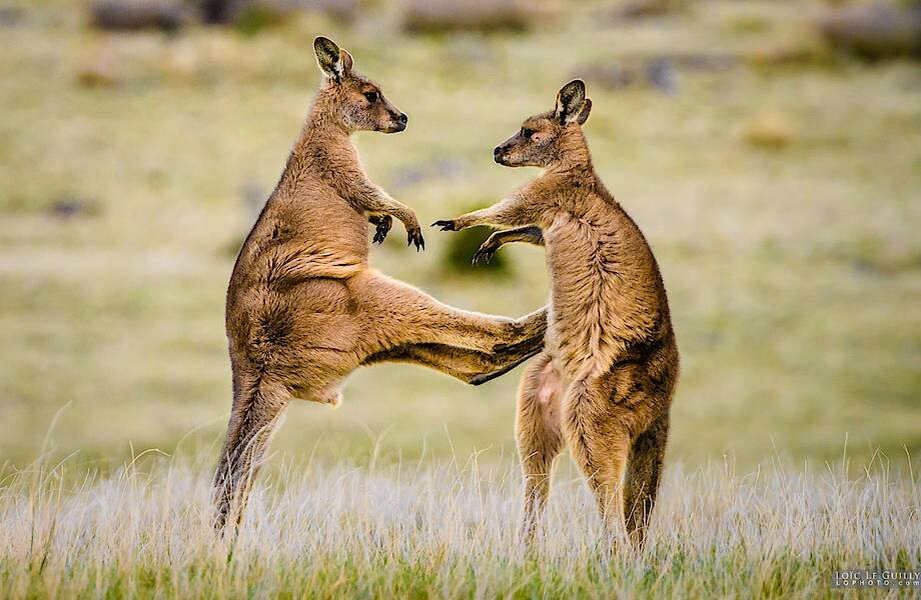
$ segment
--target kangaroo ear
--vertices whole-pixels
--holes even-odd
[[[582,80],[576,79],[563,86],[558,93],[556,101],[555,116],[560,120],[561,124],[567,124],[575,121],[579,115],[585,101],[585,85]]]
[[[314,47],[317,58],[318,65],[323,73],[328,77],[338,83],[344,71],[343,64],[339,47],[331,40],[325,37],[319,36],[314,41]]]
[[[340,49],[340,61],[342,65],[342,75],[348,75],[351,71],[353,64],[353,59],[350,53],[344,49]]]
[[[590,98],[586,98],[580,111],[576,119],[579,125],[583,125],[587,120],[591,111],[592,107],[592,102]]]

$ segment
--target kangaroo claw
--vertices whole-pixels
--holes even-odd
[[[440,227],[442,231],[457,231],[456,223],[452,220],[439,220],[432,223],[431,227]]]
[[[407,230],[407,245],[415,245],[417,252],[425,249],[425,244],[424,239],[421,232],[421,228],[415,227],[417,228],[411,228]]]
[[[471,261],[473,265],[484,264],[489,264],[493,256],[497,250],[483,246],[481,246],[474,254]]]

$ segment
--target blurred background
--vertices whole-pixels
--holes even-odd
[[[390,99],[410,116],[409,129],[400,135],[359,134],[354,139],[373,179],[416,211],[423,224],[490,204],[538,172],[501,168],[491,161],[491,148],[514,132],[524,117],[550,108],[561,84],[583,76],[595,107],[585,128],[599,173],[650,239],[665,278],[683,359],[668,460],[693,465],[727,456],[747,466],[779,454],[818,465],[846,454],[864,465],[878,449],[898,463],[921,451],[921,7],[918,2],[827,2],[804,0],[633,0],[618,2],[407,0],[396,5],[373,0],[0,0],[0,412],[0,462],[5,470],[34,460],[48,437],[52,452],[86,465],[113,465],[148,448],[214,457],[230,407],[230,375],[223,324],[224,294],[236,252],[279,176],[320,79],[311,45],[315,35],[327,35],[354,54],[356,68],[378,82]],[[418,367],[395,365],[362,369],[347,380],[341,408],[294,402],[272,448],[290,456],[320,459],[448,459],[482,451],[480,461],[514,457],[513,416],[519,370],[477,389]],[[426,231],[426,252],[407,250],[399,223],[385,244],[372,250],[372,265],[461,308],[519,316],[545,304],[548,292],[542,249],[507,246],[490,269],[468,265],[484,231],[461,235]]]

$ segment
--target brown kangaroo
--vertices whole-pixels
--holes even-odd
[[[669,425],[669,409],[679,370],[679,357],[670,317],[665,288],[654,256],[640,229],[608,192],[595,171],[581,127],[592,109],[582,81],[576,79],[559,90],[555,110],[527,118],[518,133],[493,150],[496,163],[507,166],[536,166],[546,169],[543,174],[494,206],[434,224],[452,232],[480,224],[516,228],[494,233],[477,252],[473,260],[487,260],[504,242],[521,241],[544,246],[551,280],[551,302],[545,352],[526,370],[520,385],[516,422],[516,435],[526,486],[523,532],[529,540],[533,535],[538,516],[549,493],[552,462],[567,442],[596,496],[601,514],[608,526],[624,526],[636,546],[642,546],[658,488]]]
[[[395,216],[405,225],[410,243],[421,249],[425,244],[414,212],[367,179],[349,137],[355,131],[400,132],[409,118],[389,102],[376,84],[353,71],[353,58],[328,39],[319,36],[314,43],[318,63],[325,77],[282,175],[240,251],[229,284],[226,301],[226,324],[233,379],[233,404],[226,437],[214,478],[215,526],[222,529],[233,510],[239,524],[253,476],[263,456],[276,420],[292,398],[334,405],[340,402],[339,383],[358,366],[384,361],[403,361],[429,366],[468,383],[479,384],[494,378],[541,351],[546,325],[546,309],[516,320],[456,310],[409,286],[369,269],[368,220],[376,226],[374,241],[382,242]]]

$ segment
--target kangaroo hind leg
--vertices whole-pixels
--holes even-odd
[[[543,337],[537,337],[509,347],[503,351],[490,353],[441,344],[426,343],[404,344],[371,355],[362,360],[362,365],[369,365],[381,362],[401,362],[419,364],[436,370],[472,385],[478,385],[500,376],[539,352],[543,346]]]
[[[624,508],[627,532],[633,544],[641,549],[645,543],[647,530],[659,487],[669,426],[669,419],[667,415],[657,419],[632,442],[625,481]]]
[[[607,394],[598,388],[598,382],[577,381],[569,387],[564,404],[564,429],[574,459],[588,480],[589,486],[595,496],[607,536],[624,531],[623,496],[623,479],[630,447],[630,433],[627,427],[630,418],[620,407],[611,404]]]
[[[288,391],[280,385],[257,381],[251,386],[242,385],[237,389],[225,439],[214,478],[213,495],[216,513],[214,523],[215,529],[222,530],[233,514],[237,525],[241,521],[253,480],[262,460],[274,429],[290,398]]]
[[[547,309],[543,308],[517,320],[481,314],[457,309],[442,303],[412,286],[374,273],[358,283],[362,288],[357,295],[363,300],[367,318],[375,337],[383,342],[381,348],[376,348],[371,354],[406,344],[428,343],[459,347],[485,352],[491,352],[543,336],[547,326]]]
[[[528,542],[532,541],[545,503],[549,495],[552,464],[565,445],[560,422],[560,399],[562,392],[562,384],[549,354],[545,352],[529,366],[521,381],[518,397],[515,428],[517,445],[524,479],[524,504],[521,530],[523,539]]]

